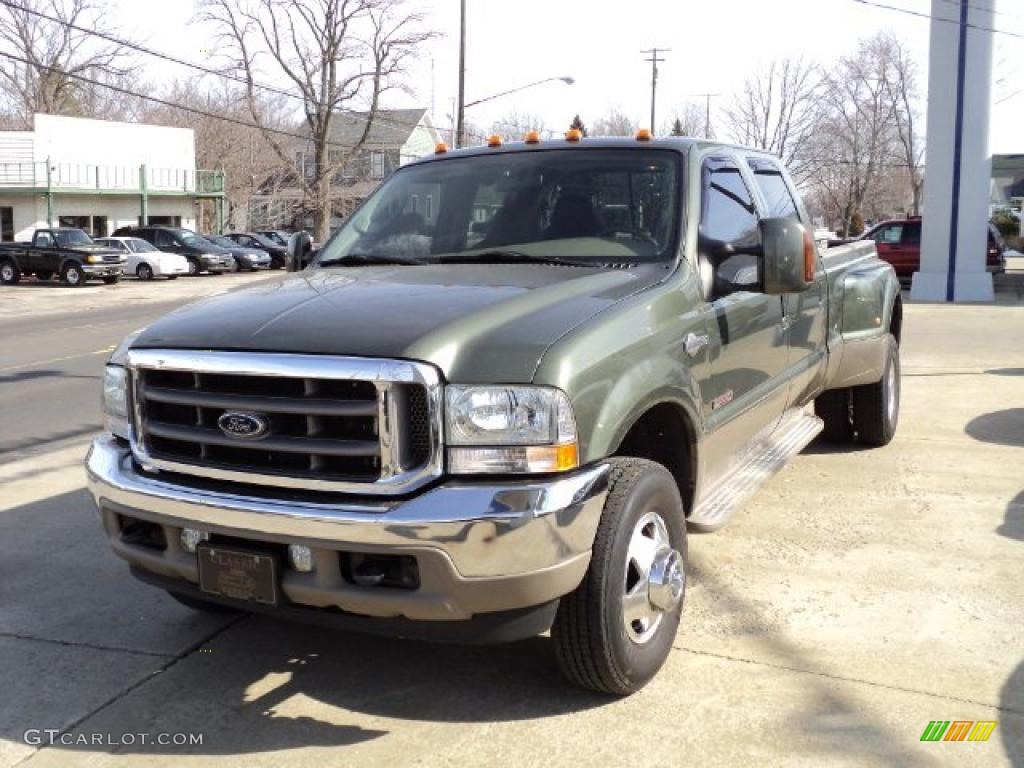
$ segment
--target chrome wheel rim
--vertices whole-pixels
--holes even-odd
[[[79,272],[76,268],[71,268],[67,270],[66,277],[68,283],[72,285],[76,285],[80,282],[81,276]]]
[[[897,392],[896,367],[891,360],[886,374],[887,404],[886,402],[888,420],[892,424],[895,419],[897,404]]]
[[[646,643],[654,636],[667,613],[676,608],[681,601],[685,583],[682,557],[679,552],[672,548],[668,532],[661,515],[652,511],[644,514],[634,527],[627,551],[622,600],[624,630],[631,641],[640,644]]]
[[[151,278],[152,274],[151,268],[144,264],[139,266],[138,271],[138,277],[142,280],[147,280]]]
[[[12,280],[14,272],[10,264],[4,264],[0,269],[0,276],[6,281]]]

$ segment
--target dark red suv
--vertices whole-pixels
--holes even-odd
[[[877,224],[862,235],[860,239],[871,239],[875,241],[879,257],[893,266],[898,277],[902,279],[910,279],[920,264],[921,218],[916,218],[887,220]],[[989,272],[1002,273],[1005,269],[1005,241],[995,226],[989,223],[986,266]]]

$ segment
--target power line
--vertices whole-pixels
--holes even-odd
[[[92,85],[108,89],[115,92],[185,112],[258,130],[308,142],[311,137],[286,130],[260,126],[244,120],[173,102],[154,96],[146,95],[133,90],[69,72],[59,68],[35,62],[0,50],[1,57]],[[350,146],[327,140],[326,145],[351,149]]]
[[[957,20],[934,16],[928,13],[913,10],[870,0],[852,0],[855,2],[864,5],[897,12],[921,18],[952,24],[959,26],[960,22]],[[965,23],[966,27],[981,31],[985,31],[997,34],[1001,34],[1020,39],[1024,39],[1024,34],[1017,33],[992,27],[987,27],[970,23]]]
[[[1024,18],[1017,14],[1012,14],[1005,11],[998,11],[993,7],[991,8],[976,4],[968,0],[963,0],[968,7],[985,12],[991,13],[994,16],[1004,16],[1008,18],[1020,19]],[[959,7],[961,0],[942,0],[942,2]]]

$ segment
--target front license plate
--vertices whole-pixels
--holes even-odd
[[[274,556],[205,544],[201,544],[197,551],[201,591],[234,599],[272,605],[277,604],[277,562]]]

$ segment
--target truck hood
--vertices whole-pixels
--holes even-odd
[[[618,301],[664,279],[668,272],[663,263],[620,269],[542,265],[467,265],[373,266],[306,270],[298,275],[211,297],[179,309],[148,326],[132,343],[133,348],[207,349],[382,357],[427,361],[439,367],[450,382],[530,382],[545,350],[561,336]]]

